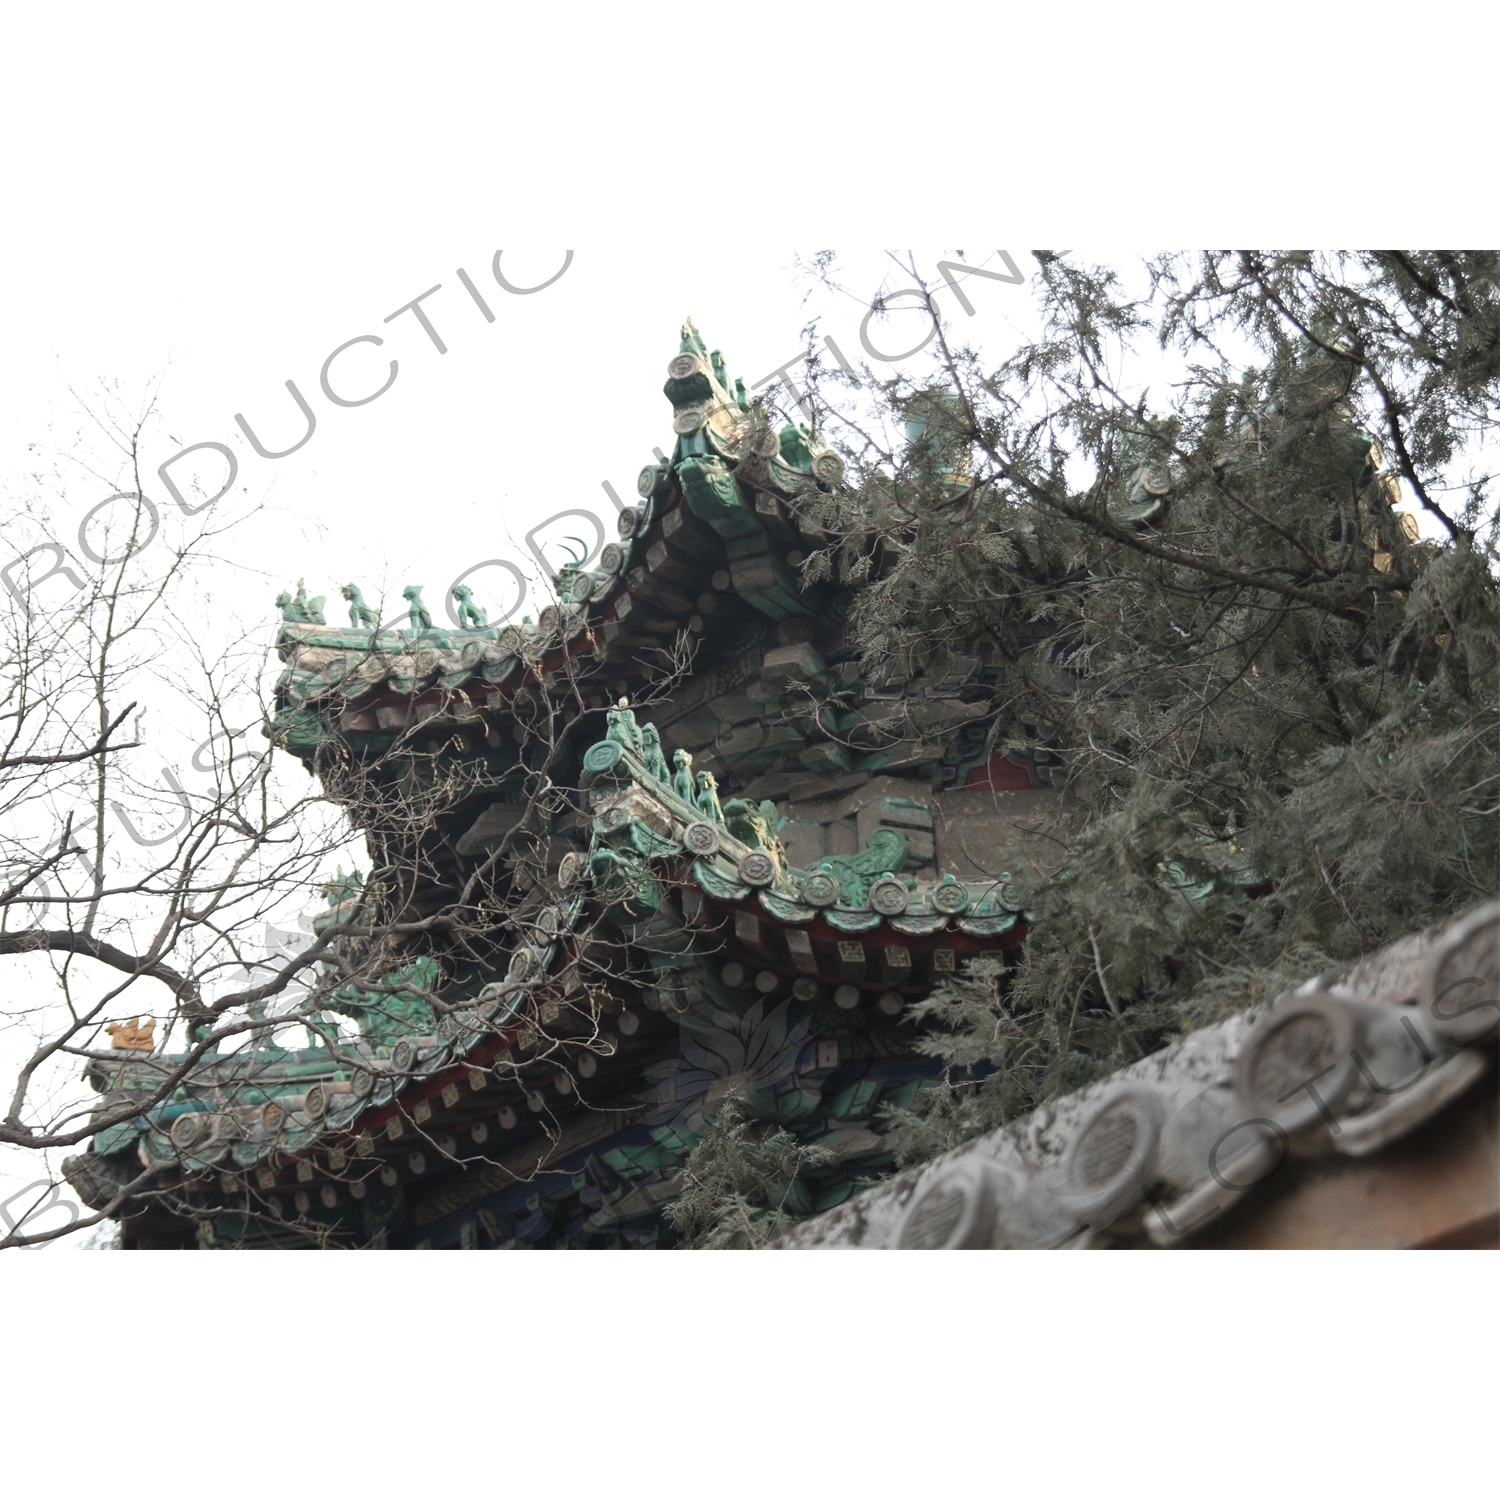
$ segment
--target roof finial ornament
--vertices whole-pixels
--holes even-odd
[[[304,580],[298,579],[295,599],[283,591],[276,599],[277,606],[282,610],[283,620],[290,623],[303,623],[326,624],[323,611],[324,595],[308,599]]]
[[[433,630],[433,623],[430,614],[423,603],[421,597],[423,585],[407,585],[402,592],[409,605],[409,619],[413,630]]]
[[[717,781],[713,773],[706,771],[699,771],[696,777],[698,788],[697,807],[704,817],[721,826],[725,826],[725,818],[718,794]]]
[[[692,767],[693,763],[693,754],[682,748],[677,748],[673,754],[673,762],[676,769],[672,779],[672,791],[691,807],[696,807]]]
[[[689,316],[681,327],[681,352],[694,354],[707,361],[707,351],[700,334],[691,316]]]
[[[644,739],[627,699],[622,696],[617,706],[607,712],[607,722],[606,739],[615,741],[639,759],[644,759]]]
[[[104,1028],[111,1039],[111,1048],[118,1050],[152,1051],[154,1047],[154,1030],[156,1023],[155,1018],[148,1018],[143,1025],[137,1016],[126,1023],[111,1023]]]
[[[488,626],[487,612],[473,601],[471,590],[466,584],[460,583],[452,586],[450,592],[456,604],[460,628],[484,629]]]
[[[655,724],[647,723],[641,729],[642,745],[642,756],[647,772],[660,782],[671,785],[671,776],[660,741],[659,730]]]
[[[359,587],[351,582],[342,586],[340,593],[350,604],[349,613],[352,628],[377,628],[379,623],[378,614],[368,606]]]

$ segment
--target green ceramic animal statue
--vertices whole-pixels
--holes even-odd
[[[298,618],[308,623],[326,624],[323,608],[326,596],[317,596],[309,600],[303,580],[299,579],[296,595],[292,606],[298,613]]]
[[[342,597],[349,602],[349,613],[351,625],[354,629],[367,628],[379,628],[379,615],[368,606],[358,586],[352,583],[348,583],[341,588]]]
[[[483,629],[487,627],[487,612],[473,602],[471,591],[467,585],[459,583],[453,586],[451,593],[457,605],[460,628]]]
[[[346,901],[354,899],[362,893],[364,886],[363,874],[357,869],[346,875],[340,866],[337,870],[335,876],[321,887],[326,902],[329,907],[336,907]]]
[[[349,985],[337,992],[325,1008],[355,1018],[365,1036],[376,1042],[390,1041],[403,1036],[428,1034],[436,1028],[436,1018],[426,994],[436,989],[442,975],[437,961],[424,956],[382,977],[376,990],[363,990]]]
[[[710,772],[702,771],[697,774],[698,793],[695,805],[705,818],[721,826],[725,826],[725,816],[719,800],[716,777]]]
[[[277,595],[276,606],[281,609],[283,620],[289,623],[326,623],[323,612],[324,595],[309,600],[303,581],[299,580],[295,599],[285,591]]]
[[[422,585],[408,585],[403,590],[403,597],[409,602],[409,618],[411,626],[414,630],[430,630],[434,627],[431,617],[421,599]]]
[[[670,784],[671,777],[660,742],[659,732],[656,725],[648,723],[641,729],[642,745],[642,757],[647,771],[659,782]]]
[[[679,798],[690,806],[695,806],[694,785],[692,769],[693,758],[690,752],[680,748],[674,751],[673,760],[676,769],[672,779],[672,789]]]
[[[639,758],[644,758],[644,744],[642,732],[636,722],[634,712],[629,708],[627,699],[621,698],[617,706],[608,710],[606,739],[616,742]]]
[[[728,830],[749,847],[770,854],[779,868],[784,868],[784,853],[774,830],[779,818],[773,802],[763,800],[759,805],[736,797],[723,805],[723,817]]]

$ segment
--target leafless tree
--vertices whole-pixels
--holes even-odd
[[[143,1156],[138,1173],[92,1192],[93,1212],[79,1214],[64,1193],[61,1160],[102,1130],[145,1116],[225,1059],[270,1045],[296,1025],[357,1073],[373,1054],[338,1018],[421,1002],[443,1028],[485,1024],[474,984],[457,1000],[440,975],[502,971],[549,901],[559,900],[560,829],[578,818],[577,793],[558,783],[557,766],[603,730],[602,698],[581,680],[600,655],[591,639],[549,671],[541,669],[554,626],[511,631],[522,661],[508,700],[505,732],[515,741],[497,770],[483,752],[502,732],[460,693],[371,753],[356,753],[335,737],[311,752],[306,780],[288,749],[286,680],[297,673],[297,646],[278,686],[266,627],[238,630],[226,620],[206,640],[199,593],[234,519],[176,529],[144,495],[140,455],[150,404],[131,419],[100,422],[115,446],[114,504],[85,537],[88,563],[55,542],[47,509],[18,507],[6,526],[12,541],[0,706],[0,955],[10,966],[3,1005],[5,1096],[0,1142],[11,1161],[29,1155],[31,1185],[8,1198],[0,1248],[45,1243],[147,1205],[181,1206],[181,1174]],[[587,925],[577,928],[573,999],[536,1011],[521,1048],[532,1065],[559,1051],[609,1050],[600,1022],[613,1007],[602,977],[619,966],[614,942]],[[162,768],[156,783],[140,770],[143,724],[167,717],[202,737],[185,769]],[[506,825],[481,858],[453,859],[452,813],[490,800],[506,806]],[[664,694],[684,675],[692,652],[687,634],[657,652],[655,689]],[[120,1062],[150,1064],[153,1086],[126,1093],[110,1085]],[[334,862],[368,865],[362,884],[329,882]],[[253,1072],[220,1069],[230,1095],[253,1088]],[[371,633],[369,655],[390,651],[390,637]],[[314,923],[296,917],[323,897],[324,915]],[[434,957],[437,966],[411,971],[416,957]]]

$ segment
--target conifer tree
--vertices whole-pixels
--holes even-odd
[[[1156,258],[1144,297],[1125,299],[1113,272],[1040,256],[1041,335],[993,372],[945,342],[946,388],[920,404],[928,439],[887,467],[869,463],[866,483],[826,510],[841,536],[825,565],[850,570],[876,559],[855,609],[869,670],[893,658],[904,674],[943,672],[954,642],[986,641],[998,674],[988,696],[997,744],[1035,745],[1040,725],[1067,792],[1043,833],[1056,857],[1023,876],[1035,923],[1014,972],[979,962],[921,1008],[940,1028],[921,1045],[963,1071],[924,1097],[901,1131],[906,1159],[917,1159],[1133,1060],[1180,1034],[1494,894],[1497,884],[1497,605],[1493,463],[1500,367],[1500,258],[1488,253],[1216,254]],[[1147,338],[1182,362],[1168,402],[1132,386],[1132,349]],[[894,382],[883,391],[888,408],[910,411],[915,393]]]
[[[996,368],[956,342],[931,297],[939,369],[879,385],[878,411],[852,416],[855,394],[821,382],[828,440],[844,442],[848,487],[803,501],[803,518],[832,538],[805,569],[846,584],[866,677],[942,680],[965,654],[986,664],[967,695],[994,748],[1028,757],[1064,792],[1036,836],[1033,869],[1012,872],[1032,919],[1018,958],[977,960],[911,1012],[924,1051],[947,1066],[939,1082],[896,1115],[900,1161],[918,1162],[1297,982],[1495,894],[1500,767],[1495,467],[1500,358],[1500,255],[1438,252],[1166,254],[1148,262],[1142,291],[1129,295],[1115,269],[1039,252],[1032,284],[1040,315],[1036,334]]]

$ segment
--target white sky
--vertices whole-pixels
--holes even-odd
[[[433,250],[363,254],[127,251],[104,260],[85,254],[5,254],[5,354],[0,366],[0,461],[11,499],[23,492],[32,448],[54,428],[65,445],[102,381],[117,381],[127,405],[157,381],[163,424],[148,452],[148,497],[168,503],[154,468],[190,443],[224,442],[241,458],[237,488],[266,509],[235,537],[235,557],[244,574],[233,604],[271,619],[273,596],[300,576],[336,606],[339,583],[387,584],[393,601],[404,583],[422,582],[435,616],[449,580],[497,554],[523,560],[526,529],[568,506],[596,512],[613,528],[613,508],[600,486],[607,480],[627,503],[654,445],[671,448],[670,407],[660,389],[686,315],[749,384],[796,355],[810,310],[853,358],[866,305],[824,296],[805,308],[788,251],[735,253],[579,250],[558,282],[528,297],[507,294],[491,275],[492,243],[457,243]],[[965,329],[1009,344],[1007,318],[1024,296],[1020,288],[981,281]],[[329,377],[335,389],[353,398],[378,388],[397,359],[397,380],[381,398],[358,409],[338,409],[319,390],[321,364],[339,344],[366,333],[386,341],[348,350]],[[305,434],[307,424],[284,386],[290,378],[315,410],[317,429],[302,449],[277,461],[257,457],[233,419],[240,412],[267,448],[280,451]],[[501,269],[516,286],[545,281],[564,262],[562,251],[507,252]],[[869,297],[893,277],[891,264],[872,254],[855,257],[849,279]],[[72,548],[81,517],[111,489],[84,482],[60,510]],[[448,349],[441,355],[409,312],[387,326],[384,317],[438,284],[423,306]],[[488,324],[454,273],[463,266],[495,314]],[[223,460],[205,453],[203,474],[217,490]],[[881,348],[900,350],[900,340],[871,329]],[[939,251],[918,258],[931,276]]]

